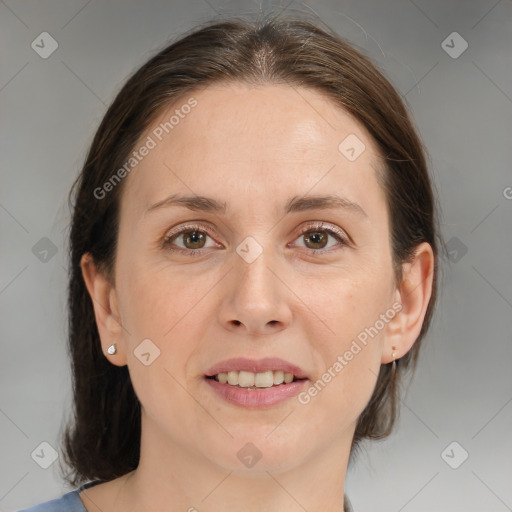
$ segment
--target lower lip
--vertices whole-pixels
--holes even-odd
[[[299,394],[302,389],[306,386],[308,380],[306,379],[267,388],[261,388],[255,389],[243,388],[221,383],[214,379],[205,378],[206,381],[213,389],[217,393],[228,402],[240,406],[250,408],[263,408],[275,405]]]

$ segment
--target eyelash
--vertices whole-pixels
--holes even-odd
[[[195,231],[206,234],[212,238],[211,230],[205,226],[197,225],[188,225],[183,227],[178,231],[170,233],[164,237],[162,245],[164,249],[191,256],[201,256],[206,249],[191,249],[173,248],[171,247],[172,241],[180,236],[180,235]],[[349,245],[349,241],[346,235],[342,231],[332,227],[328,227],[323,223],[320,223],[308,226],[300,232],[297,238],[311,232],[319,231],[323,231],[331,235],[339,242],[342,247]],[[313,253],[321,253],[331,250],[329,249],[305,249]]]

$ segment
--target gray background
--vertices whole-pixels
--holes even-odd
[[[402,400],[400,420],[394,434],[387,440],[369,444],[348,475],[346,491],[357,511],[512,511],[512,288],[511,284],[512,154],[512,1],[464,1],[422,0],[327,1],[289,4],[288,13],[314,11],[333,28],[372,57],[406,99],[430,155],[431,172],[440,195],[442,233],[450,250],[437,315],[421,356],[419,369]],[[188,2],[96,1],[7,1],[0,1],[1,66],[0,89],[2,170],[0,196],[1,263],[0,277],[1,348],[0,431],[0,511],[10,511],[56,497],[70,490],[59,480],[56,463],[44,470],[30,457],[43,440],[57,448],[63,417],[71,402],[70,377],[66,352],[66,228],[69,221],[67,194],[105,109],[128,75],[169,40],[213,16],[285,8],[289,3],[198,1]],[[58,42],[58,49],[45,60],[30,45],[45,30]],[[470,46],[457,58],[451,57],[441,44],[455,30]],[[456,470],[447,465],[460,463],[464,449],[470,456]],[[461,50],[461,39],[448,40],[454,51]],[[453,440],[459,444],[444,452]]]

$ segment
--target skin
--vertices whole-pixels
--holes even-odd
[[[315,91],[283,85],[218,84],[192,94],[199,104],[151,151],[124,180],[114,285],[97,271],[88,253],[82,259],[83,276],[93,301],[103,352],[113,365],[128,365],[134,387],[142,406],[141,460],[137,470],[79,494],[88,511],[129,511],[224,510],[228,503],[232,510],[283,512],[305,510],[331,512],[343,510],[343,492],[351,444],[357,419],[372,395],[380,365],[392,361],[393,345],[398,359],[408,352],[419,335],[432,289],[433,252],[426,242],[417,247],[415,259],[404,267],[404,280],[397,287],[394,282],[385,195],[376,180],[376,170],[381,163],[376,144],[361,124]],[[314,383],[348,349],[358,334],[378,320],[396,302],[403,308],[308,404],[300,404],[296,397],[262,410],[247,409],[222,401],[202,378],[211,365],[231,357],[280,357],[304,368]],[[341,209],[320,209],[283,215],[284,204],[293,196],[335,193],[361,205],[367,216]],[[143,215],[147,207],[173,193],[206,195],[229,204],[226,215],[193,211],[180,207],[163,208]],[[171,228],[197,222],[213,229],[202,245],[182,235],[175,239],[173,247],[204,252],[201,256],[182,255],[160,245]],[[323,230],[329,241],[312,243],[303,234],[316,220],[342,229],[354,242],[345,246]],[[355,161],[349,161],[337,148],[348,134],[355,134],[367,147]],[[146,367],[134,354],[135,348],[147,337],[160,349],[160,356]],[[250,264],[235,252],[238,245],[251,235],[265,250]],[[236,453],[248,442],[254,443],[263,456],[251,469],[243,466]],[[158,117],[141,141],[187,100],[189,96]],[[116,342],[118,354],[108,356],[106,348]]]

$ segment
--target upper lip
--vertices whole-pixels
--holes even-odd
[[[247,371],[255,373],[259,373],[267,371],[277,371],[281,370],[285,372],[291,373],[298,379],[308,378],[308,377],[304,370],[297,366],[287,361],[280,358],[275,358],[265,358],[257,360],[245,358],[234,358],[222,361],[211,367],[205,374],[208,377],[216,375],[220,373],[226,373],[230,371]]]

